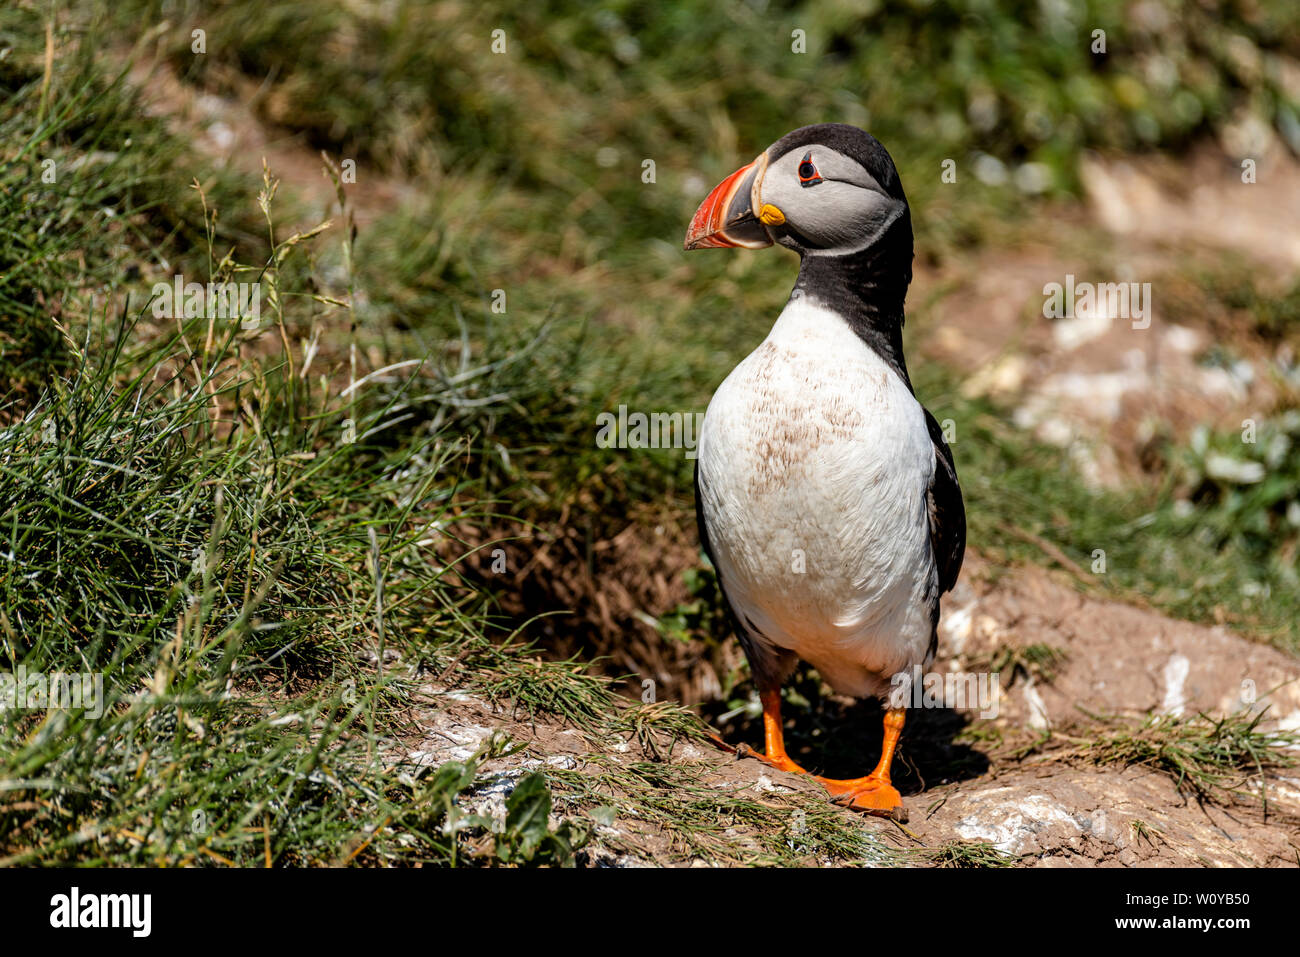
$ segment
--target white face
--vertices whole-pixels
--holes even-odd
[[[863,250],[874,244],[884,232],[905,210],[905,202],[888,195],[880,185],[858,162],[828,147],[813,144],[795,148],[767,165],[753,199],[754,211],[768,225],[778,242],[790,246],[790,239],[810,254],[840,255]]]

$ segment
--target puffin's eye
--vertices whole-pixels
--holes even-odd
[[[810,150],[801,161],[798,168],[798,173],[800,181],[802,187],[810,187],[822,182],[822,177],[813,162]]]

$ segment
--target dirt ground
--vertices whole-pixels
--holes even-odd
[[[913,712],[895,775],[911,815],[906,827],[881,819],[863,819],[882,841],[901,849],[934,848],[953,842],[985,841],[1027,866],[1300,865],[1300,770],[1244,783],[1268,798],[1200,802],[1170,776],[1148,767],[1097,766],[1065,747],[1033,748],[1046,727],[1066,739],[1098,714],[1223,714],[1269,706],[1264,726],[1300,730],[1300,662],[1229,631],[1172,620],[1149,610],[1082,595],[1064,579],[1035,568],[992,568],[974,542],[958,588],[946,601],[936,671],[969,670],[1008,650],[1048,647],[1058,652],[1050,669],[1020,673],[1001,685],[996,718],[981,718],[976,709],[938,708]],[[1043,275],[1112,282],[1160,274],[1191,248],[1258,255],[1280,278],[1300,268],[1294,224],[1300,219],[1300,170],[1277,150],[1260,161],[1260,184],[1231,191],[1215,186],[1236,174],[1217,147],[1209,146],[1178,169],[1165,160],[1088,160],[1082,175],[1090,200],[1061,214],[1110,238],[1111,248],[1089,262],[1072,262],[1059,235],[1034,247],[982,255],[975,263],[920,269],[910,302],[931,302],[920,355],[943,359],[968,375],[967,389],[1013,400],[1019,424],[1070,450],[1087,479],[1104,486],[1143,474],[1142,450],[1154,421],[1183,433],[1198,423],[1230,424],[1266,410],[1277,396],[1269,368],[1287,370],[1290,356],[1243,344],[1245,367],[1211,368],[1196,361],[1212,332],[1156,307],[1151,329],[1137,330],[1120,317],[1096,315],[1047,324],[1025,304],[1041,303]],[[406,760],[424,764],[467,758],[489,735],[502,730],[529,747],[488,765],[499,777],[474,795],[480,810],[501,814],[512,783],[525,769],[543,764],[577,770],[620,757],[578,730],[541,721],[526,723],[453,687],[431,685],[413,720],[419,731],[400,744]],[[590,627],[626,630],[631,651],[621,667],[664,679],[665,693],[692,703],[715,696],[722,663],[695,670],[691,685],[674,685],[670,672],[683,661],[654,651],[662,642],[646,620],[681,601],[680,572],[695,562],[694,545],[671,527],[658,543],[636,531],[608,547],[626,563],[656,552],[647,586],[619,585],[611,592],[574,586]],[[324,211],[334,195],[314,153],[267,130],[236,100],[197,94],[160,68],[131,74],[152,96],[153,110],[196,131],[194,143],[208,154],[259,173],[263,154],[283,181]],[[826,699],[788,717],[787,732],[795,760],[838,776],[866,773],[880,748],[879,708]],[[614,865],[711,864],[690,854],[659,824],[620,817],[598,827],[586,861]],[[769,794],[786,789],[820,793],[816,784],[702,743],[678,743],[666,761],[703,765],[702,784]],[[405,196],[403,183],[371,184],[356,196],[361,227]],[[759,724],[751,718],[728,725],[730,742],[760,745]],[[628,760],[645,755],[629,742],[621,746]]]
[[[996,719],[983,719],[975,707],[913,711],[896,766],[896,779],[910,813],[905,827],[877,817],[861,820],[889,845],[906,850],[936,849],[954,842],[985,842],[1026,866],[1300,866],[1300,769],[1263,778],[1267,804],[1247,796],[1200,801],[1170,775],[1149,767],[1097,767],[1065,747],[1018,755],[1046,726],[1068,739],[1073,731],[1096,733],[1088,714],[1222,713],[1269,708],[1261,727],[1300,729],[1300,666],[1286,655],[1223,630],[1174,621],[1151,611],[1083,596],[1068,585],[1032,568],[999,575],[976,556],[950,601],[936,672],[963,670],[995,650],[1045,644],[1065,653],[1050,675],[1023,675],[1001,686]],[[478,793],[476,810],[502,814],[512,777],[542,763],[580,770],[610,756],[578,731],[543,722],[523,723],[475,698],[439,686],[427,690],[439,705],[418,715],[419,734],[406,743],[408,760],[439,762],[464,758],[497,729],[529,745],[525,752],[490,764],[501,782]],[[795,760],[833,775],[864,773],[878,757],[880,730],[878,707],[824,699],[814,715],[787,715],[787,735]],[[704,764],[704,786],[752,790],[757,797],[786,789],[821,794],[816,783],[706,744],[685,743],[672,749],[669,762]],[[609,826],[633,852],[604,853],[599,831],[589,855],[593,862],[628,866],[711,863],[682,853],[671,833],[652,823],[620,817]],[[732,744],[762,745],[759,725],[754,721],[729,736]],[[629,760],[647,758],[635,742],[620,745]],[[1259,794],[1260,780],[1243,781],[1245,792]],[[975,739],[960,734],[975,727],[983,732]]]

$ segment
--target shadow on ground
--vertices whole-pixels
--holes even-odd
[[[854,778],[870,773],[879,759],[883,734],[883,709],[876,700],[855,701],[821,694],[817,678],[801,670],[786,687],[795,695],[795,702],[785,701],[783,712],[786,747],[792,758],[809,771],[833,778]],[[915,794],[935,785],[976,779],[986,773],[990,763],[984,754],[956,740],[972,719],[951,708],[910,709],[907,724],[893,766],[893,781],[903,795]],[[726,710],[724,703],[712,700],[701,705],[701,715],[721,732],[730,745],[744,744],[757,749],[763,746],[762,717],[743,714],[721,722]]]

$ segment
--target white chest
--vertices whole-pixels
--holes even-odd
[[[726,378],[709,405],[700,441],[699,460],[702,505],[716,562],[733,606],[765,640],[811,661],[834,686],[861,694],[871,678],[920,660],[930,639],[929,612],[923,597],[934,573],[925,496],[936,462],[921,406],[896,373],[835,314],[802,297],[790,301],[767,339]]]

